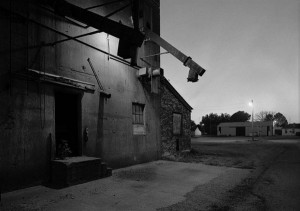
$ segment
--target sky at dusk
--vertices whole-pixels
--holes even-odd
[[[187,82],[188,68],[184,66],[170,54],[161,56],[161,66],[164,70],[165,76],[192,107],[192,120],[199,123],[204,115],[211,113],[225,113],[232,114],[240,110],[245,111],[251,114],[251,109],[248,104],[253,98],[254,104],[254,113],[264,110],[269,111],[281,112],[285,115],[289,123],[295,122],[300,123],[299,72],[300,1],[295,0],[161,0],[161,36],[187,55],[192,57],[194,61],[207,70],[203,77],[199,77],[199,81],[195,83]]]

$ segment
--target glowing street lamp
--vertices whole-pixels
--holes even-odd
[[[252,117],[251,115],[252,119],[252,141],[254,141],[253,130],[253,111],[254,109],[253,98],[250,103],[249,101],[249,106],[252,107]]]
[[[275,135],[275,130],[277,121],[275,119],[273,122],[273,135]]]

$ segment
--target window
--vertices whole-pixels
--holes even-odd
[[[132,113],[133,131],[133,135],[145,135],[146,133],[144,111],[145,106],[144,104],[134,103],[132,105]]]
[[[180,135],[182,130],[182,115],[178,113],[173,113],[173,134],[176,135]]]
[[[138,124],[143,125],[144,123],[144,104],[133,103],[132,106],[132,110],[133,124]]]

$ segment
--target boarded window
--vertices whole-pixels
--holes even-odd
[[[173,134],[176,135],[180,135],[182,130],[182,115],[178,113],[173,113]]]
[[[139,124],[143,125],[144,123],[144,104],[133,103],[132,106],[132,110],[133,124]]]

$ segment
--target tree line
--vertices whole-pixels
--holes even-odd
[[[217,128],[218,124],[225,122],[246,122],[250,120],[251,115],[248,113],[244,111],[238,111],[231,115],[226,113],[216,114],[218,113],[213,113],[207,114],[204,116],[202,116],[202,120],[197,125],[193,120],[191,123],[191,130],[195,131],[197,126],[201,131],[203,133],[211,135],[217,135]],[[254,121],[274,121],[274,123],[276,127],[283,127],[289,124],[286,118],[283,114],[279,112],[266,111],[262,111],[258,113],[254,116]]]

